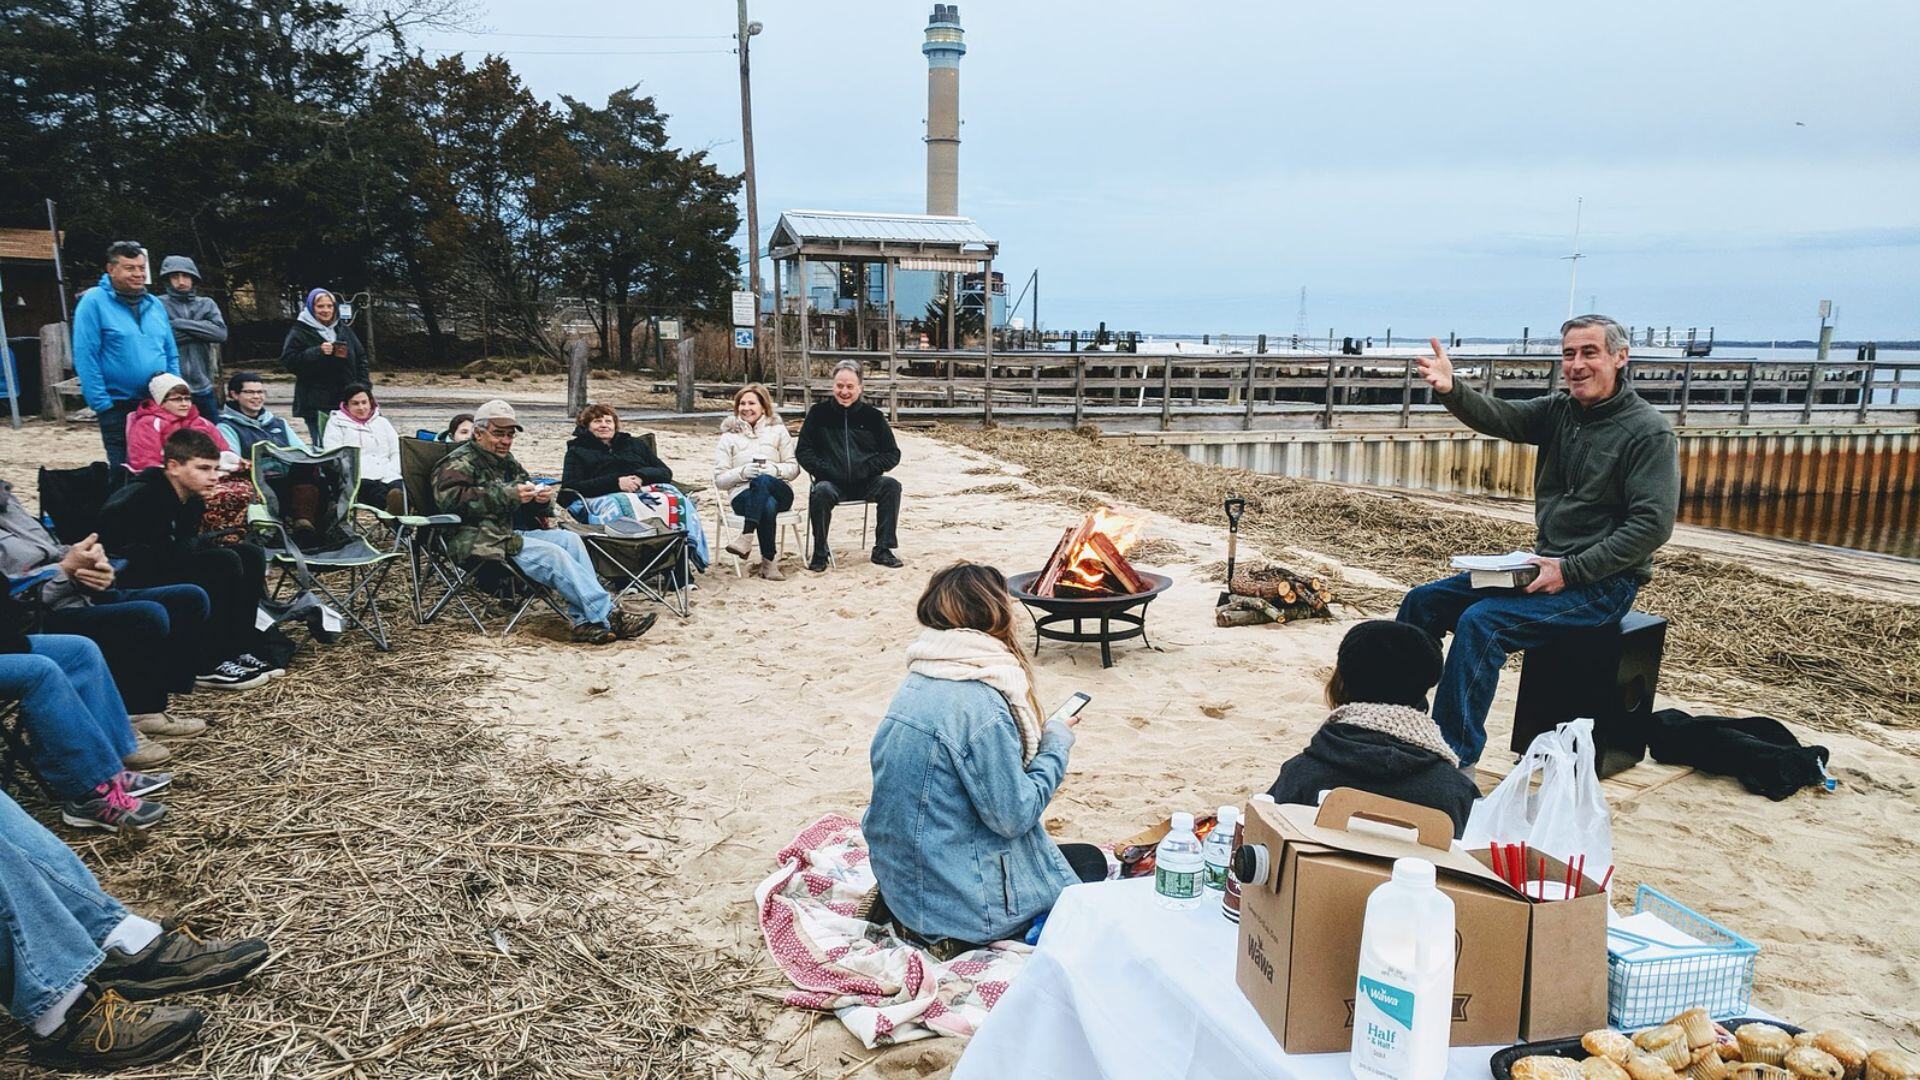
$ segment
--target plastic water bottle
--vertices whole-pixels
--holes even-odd
[[[1155,852],[1155,886],[1159,905],[1172,910],[1187,910],[1198,906],[1203,890],[1205,863],[1201,843],[1194,830],[1194,819],[1191,813],[1177,812],[1171,815],[1171,831],[1157,844]]]
[[[1218,807],[1216,824],[1203,843],[1204,885],[1208,890],[1225,891],[1232,851],[1234,834],[1238,822],[1238,808],[1228,805]]]
[[[1453,901],[1437,888],[1435,866],[1423,858],[1396,859],[1390,880],[1374,889],[1367,902],[1359,956],[1351,1058],[1352,1073],[1359,1080],[1442,1080],[1447,1070],[1454,977],[1455,913]]]

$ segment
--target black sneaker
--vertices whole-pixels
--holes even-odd
[[[611,627],[617,639],[623,640],[636,639],[646,634],[658,622],[658,613],[648,612],[636,617],[617,610],[612,614]]]
[[[904,564],[893,553],[891,549],[883,548],[876,548],[872,550],[871,561],[875,564],[891,568],[900,568]]]
[[[597,645],[608,644],[618,639],[614,630],[610,625],[599,623],[582,623],[573,627],[570,635],[573,642]]]
[[[170,785],[173,775],[169,772],[145,772],[128,769],[121,772],[119,778],[122,787],[131,798],[139,799],[163,791]]]
[[[829,552],[817,548],[807,565],[809,571],[815,573],[825,572],[829,568],[831,556]]]
[[[234,985],[266,962],[271,952],[266,940],[253,938],[230,941],[204,941],[183,925],[164,931],[141,952],[130,954],[117,947],[106,949],[105,958],[90,977],[96,985],[116,992],[130,1000],[139,1001]]]
[[[286,676],[287,672],[283,667],[278,666],[251,653],[243,653],[234,658],[234,662],[264,673],[271,679],[278,679]]]
[[[214,670],[195,676],[196,689],[243,690],[254,688],[270,681],[267,672],[243,665],[232,659],[219,664]]]
[[[47,1038],[28,1037],[28,1057],[37,1065],[58,1070],[112,1071],[164,1061],[178,1054],[192,1042],[204,1023],[204,1014],[193,1008],[134,1004],[114,990],[90,986],[68,1011],[67,1019]]]

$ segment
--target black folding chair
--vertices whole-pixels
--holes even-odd
[[[358,478],[358,448],[342,447],[318,454],[262,441],[253,446],[252,476],[260,500],[248,506],[248,522],[254,539],[282,574],[269,591],[271,600],[280,601],[290,585],[315,593],[339,613],[347,626],[367,634],[379,651],[389,651],[390,645],[378,605],[380,590],[400,552],[375,548],[360,530],[354,515]],[[315,516],[289,524],[287,517],[299,507]],[[328,584],[328,577],[345,580],[340,587]]]
[[[132,475],[123,469],[114,471],[106,462],[97,462],[81,467],[65,469],[38,468],[37,481],[41,519],[51,533],[64,544],[73,544],[96,532],[100,510],[113,491]]]

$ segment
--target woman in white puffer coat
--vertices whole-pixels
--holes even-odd
[[[792,508],[795,493],[790,485],[801,470],[794,456],[794,440],[772,403],[767,387],[757,383],[744,386],[733,396],[733,413],[723,420],[716,455],[714,483],[721,495],[730,497],[733,512],[744,520],[744,532],[725,548],[739,559],[749,557],[757,534],[761,560],[756,571],[767,580],[784,580],[775,560],[777,515]]]

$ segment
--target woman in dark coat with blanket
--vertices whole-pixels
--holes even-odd
[[[1286,762],[1269,792],[1278,803],[1316,805],[1322,791],[1349,787],[1441,810],[1453,819],[1455,837],[1461,835],[1473,802],[1480,796],[1476,784],[1461,771],[1459,763],[1427,711],[1426,695],[1439,682],[1443,656],[1438,642],[1423,629],[1396,621],[1374,620],[1356,625],[1343,640],[1325,693],[1333,711],[1302,752]]]
[[[304,419],[311,444],[318,446],[321,440],[321,418],[340,403],[343,389],[352,383],[371,385],[370,369],[364,352],[353,331],[339,320],[337,300],[331,292],[316,288],[308,293],[299,316],[283,342],[281,365],[296,377],[292,413]]]

